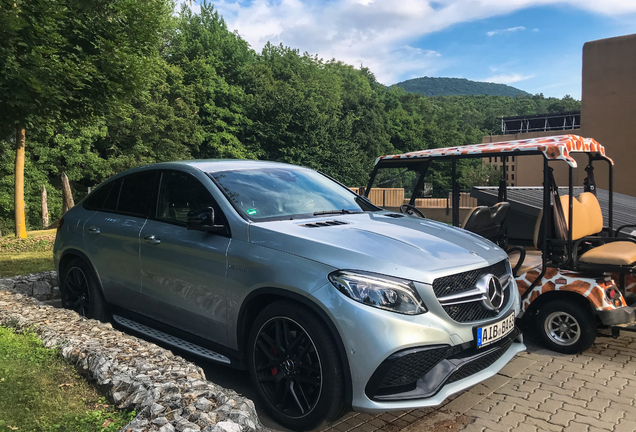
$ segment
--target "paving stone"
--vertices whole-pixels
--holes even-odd
[[[524,415],[530,417],[541,419],[546,421],[550,419],[551,414],[546,412],[541,411],[522,405],[515,405],[513,411]]]
[[[551,396],[551,400],[557,401],[570,404],[572,405],[576,405],[582,407],[586,407],[589,403],[593,403],[582,399],[578,399],[561,395],[559,394],[554,394]],[[606,405],[599,409],[601,410],[604,409]],[[594,398],[591,400],[594,401]]]
[[[544,389],[542,385],[541,387],[530,394],[528,398],[528,401],[543,403],[552,397],[553,393],[545,389]]]
[[[624,420],[620,420],[616,426],[614,426],[613,432],[632,432],[636,431],[636,421],[630,421],[626,420],[622,419]]]
[[[589,432],[589,425],[572,421],[569,425],[563,429],[563,432]]]
[[[507,415],[510,411],[512,411],[515,405],[512,404],[506,401],[501,401],[494,405],[488,412],[489,414],[499,416],[503,416]]]
[[[556,414],[553,414],[550,418],[549,422],[553,424],[565,427],[573,420],[575,419],[575,413],[563,410],[559,410]]]
[[[615,424],[624,417],[624,412],[620,410],[612,408],[607,408],[604,412],[600,413],[600,420],[606,423],[611,424]]]
[[[602,397],[596,396],[592,398],[593,399],[585,404],[586,408],[591,411],[600,412],[604,411],[610,404],[610,401]]]
[[[573,397],[576,392],[573,390],[568,389],[564,389],[558,386],[558,382],[555,382],[555,385],[542,384],[540,389],[546,391],[550,393],[555,393],[570,397]]]
[[[444,407],[446,410],[458,413],[463,413],[470,409],[473,406],[485,399],[486,395],[483,395],[472,392],[465,392]]]
[[[483,426],[485,430],[489,431],[498,432],[508,432],[512,430],[512,427],[498,423],[488,420],[478,419],[475,424],[478,426]]]
[[[501,424],[510,426],[514,429],[516,430],[517,426],[525,420],[526,416],[522,414],[515,412],[509,412],[509,413],[502,417],[499,422]]]
[[[529,417],[528,416],[524,422],[530,425],[536,426],[539,431],[543,431],[558,432],[562,431],[563,427],[559,425],[556,425],[540,419]]]
[[[536,363],[536,360],[528,358],[519,358],[512,362],[508,363],[498,374],[506,377],[513,378],[517,376]]]
[[[539,405],[537,409],[539,411],[545,412],[550,414],[553,415],[557,413],[562,409],[563,403],[563,402],[552,399],[550,399],[545,402]]]
[[[614,423],[604,422],[595,418],[588,416],[577,414],[575,416],[577,422],[587,424],[596,428],[604,430],[612,430]],[[567,412],[566,410],[562,412]]]
[[[567,404],[569,403],[564,403],[561,409],[568,411],[576,413],[581,415],[586,416],[592,417],[596,419],[600,419],[601,413],[600,411],[591,410],[587,408],[575,405]]]

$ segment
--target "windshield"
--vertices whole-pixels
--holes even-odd
[[[377,209],[362,198],[335,182],[315,171],[290,167],[274,167],[242,170],[234,170],[209,173],[220,185],[226,194],[246,216],[254,220],[272,220],[328,214],[347,214]]]

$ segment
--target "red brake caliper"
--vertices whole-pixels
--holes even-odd
[[[277,375],[278,371],[278,367],[272,367],[271,370],[271,372],[273,376]],[[277,356],[278,354],[276,350],[272,346],[271,351],[272,353]]]

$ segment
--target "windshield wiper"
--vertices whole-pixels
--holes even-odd
[[[334,210],[324,211],[314,212],[313,215],[316,216],[322,215],[341,214],[355,214],[364,213],[361,211],[351,211],[346,209],[342,209],[340,210]]]

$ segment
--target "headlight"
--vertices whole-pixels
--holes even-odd
[[[338,290],[351,299],[370,306],[403,314],[412,315],[421,314],[428,311],[415,288],[413,282],[396,278],[363,272],[337,271],[329,274],[329,280]]]

